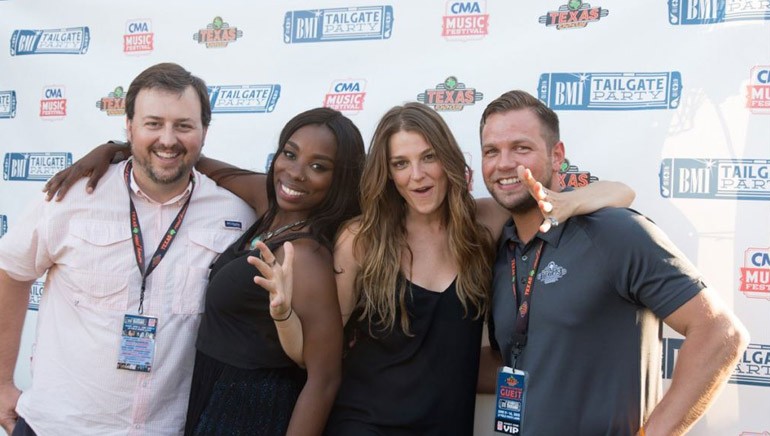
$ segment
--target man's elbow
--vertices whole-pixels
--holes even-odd
[[[727,355],[726,357],[731,361],[737,360],[747,347],[750,341],[750,336],[748,331],[741,321],[735,315],[731,314],[725,316],[720,325],[720,329],[722,332],[723,341],[722,348]]]

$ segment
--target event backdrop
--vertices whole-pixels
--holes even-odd
[[[597,178],[624,181],[638,193],[634,207],[656,221],[695,264],[749,328],[752,340],[719,399],[691,434],[704,435],[767,435],[770,430],[770,191],[770,3],[766,0],[625,0],[565,1],[344,0],[182,1],[0,0],[0,154],[3,160],[3,177],[0,181],[0,235],[13,228],[27,204],[37,198],[46,179],[106,139],[124,139],[124,94],[132,78],[147,66],[164,61],[178,62],[208,82],[214,114],[204,153],[246,168],[264,171],[275,147],[281,126],[296,113],[315,106],[331,106],[349,115],[369,139],[378,119],[390,106],[417,100],[437,109],[454,131],[475,173],[472,190],[475,196],[488,196],[480,176],[478,120],[486,104],[507,90],[519,88],[538,96],[559,114],[568,157],[573,166],[563,181],[577,187]],[[43,277],[32,288],[16,379],[22,388],[30,382],[29,364],[39,301],[45,291]],[[492,434],[492,397],[481,396],[477,409],[476,434]],[[664,363],[666,378],[670,377],[682,339],[666,329]]]

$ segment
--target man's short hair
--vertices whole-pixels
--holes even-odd
[[[483,130],[488,116],[497,113],[502,113],[514,110],[529,109],[537,116],[541,123],[541,134],[545,140],[549,150],[560,141],[559,124],[558,116],[553,110],[549,108],[542,102],[527,92],[519,90],[513,90],[507,92],[488,104],[482,115],[480,123],[480,135]]]

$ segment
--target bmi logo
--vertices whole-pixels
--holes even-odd
[[[667,109],[678,108],[682,84],[681,74],[677,71],[649,73],[645,72],[591,72],[569,73],[546,73],[541,75],[538,86],[538,98],[555,110],[626,110]]]
[[[747,106],[754,114],[770,114],[770,65],[754,66],[751,71],[750,82],[747,88]]]
[[[193,35],[193,39],[200,44],[205,44],[207,48],[220,48],[227,47],[228,44],[234,42],[239,38],[243,36],[243,31],[236,27],[232,27],[220,17],[218,16],[213,19],[212,23],[207,24],[206,28],[200,30]]]
[[[598,180],[598,177],[592,176],[590,172],[586,171],[581,171],[576,165],[570,165],[569,161],[565,159],[558,174],[559,179],[559,183],[562,188],[569,187],[575,188],[587,186],[589,184]]]
[[[539,17],[539,23],[544,24],[549,27],[555,26],[558,30],[566,29],[585,28],[590,22],[595,22],[608,15],[609,11],[600,7],[591,7],[591,5],[578,0],[569,0],[566,5],[561,5],[557,11],[550,11],[545,15]]]
[[[437,111],[459,111],[463,110],[465,106],[472,105],[483,99],[483,94],[474,88],[469,88],[463,83],[459,82],[455,76],[450,76],[442,83],[437,84],[435,89],[428,89],[418,95],[417,100],[427,105],[432,106]]]
[[[660,175],[660,188],[661,196],[668,198],[736,199],[743,200],[770,200],[770,160],[764,159],[709,159],[677,158],[675,159],[664,159],[661,164]]]
[[[744,267],[740,268],[740,291],[744,293],[747,297],[756,298],[762,298],[770,300],[770,247],[768,248],[750,248],[746,250],[744,260]]]
[[[387,39],[391,37],[393,24],[393,8],[389,6],[365,6],[355,7],[289,11],[285,14],[283,39],[286,44],[350,40],[372,40]]]
[[[362,79],[347,79],[333,81],[328,94],[325,95],[323,106],[331,108],[349,114],[355,114],[362,110],[365,97],[366,81]]]
[[[0,237],[2,237],[7,231],[7,216],[5,215],[0,215]]]
[[[221,86],[209,86],[208,89],[212,113],[265,113],[273,111],[280,96],[281,86],[277,84],[271,84],[269,85],[243,85]]]
[[[442,36],[448,40],[469,40],[480,39],[488,34],[489,18],[486,6],[486,1],[465,2],[449,1],[446,8],[446,15],[443,16],[442,29]]]
[[[731,376],[728,380],[728,383],[743,385],[748,385],[770,387],[770,345],[766,344],[755,344],[751,343],[747,348],[736,365]],[[671,338],[663,339],[663,373],[665,379],[671,379],[678,354],[678,353],[684,341],[683,339]]]
[[[113,91],[109,92],[107,96],[102,98],[96,102],[96,106],[99,110],[104,112],[109,116],[121,116],[125,114],[125,94],[123,86],[117,86]]]
[[[127,21],[126,28],[123,40],[124,53],[129,54],[146,54],[152,52],[154,48],[154,34],[152,31],[152,24],[150,19],[140,19]]]
[[[40,107],[39,116],[44,119],[52,120],[61,119],[66,116],[66,109],[67,101],[65,97],[65,89],[63,86],[53,85],[44,88],[40,102]]]
[[[37,311],[39,310],[39,306],[43,295],[44,289],[44,282],[40,280],[37,280],[31,285],[28,303],[28,310]]]
[[[72,154],[65,152],[13,152],[11,153],[6,153],[4,158],[3,173],[4,180],[15,181],[46,181],[53,175],[72,164]]]
[[[0,119],[7,118],[14,118],[16,114],[16,107],[17,103],[16,92],[12,90],[6,91],[0,91]]]
[[[755,21],[770,20],[770,4],[766,1],[742,0],[668,0],[669,22],[673,25],[697,25],[750,20]]]
[[[14,31],[11,37],[10,50],[11,56],[43,54],[85,54],[88,50],[90,39],[90,32],[88,27],[77,27],[73,28],[36,30],[34,29],[19,29]]]

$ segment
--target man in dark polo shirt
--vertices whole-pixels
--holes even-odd
[[[526,168],[548,189],[559,190],[557,174],[565,155],[564,145],[559,139],[558,115],[534,97],[522,91],[509,91],[488,105],[481,120],[482,173],[489,192],[512,216],[499,242],[494,277],[490,331],[491,353],[505,365],[528,372],[521,435],[677,435],[686,432],[707,409],[728,377],[749,339],[745,329],[712,289],[708,288],[694,267],[653,222],[631,209],[611,208],[559,222],[546,233],[538,232],[544,216],[523,182],[519,182]],[[685,337],[670,388],[663,396],[661,384],[661,320]]]

